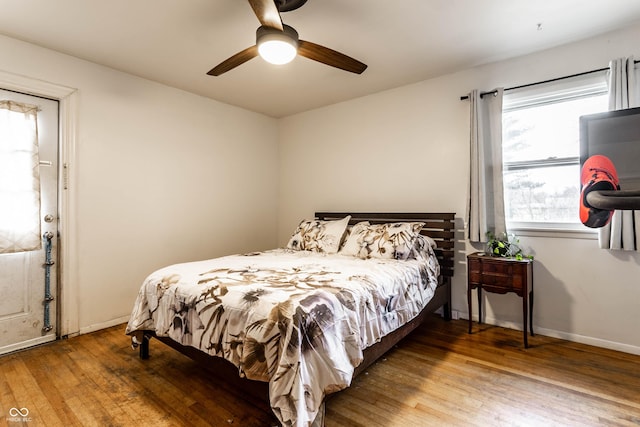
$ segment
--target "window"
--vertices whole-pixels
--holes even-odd
[[[41,245],[40,212],[40,186],[37,123],[37,107],[7,100],[1,100],[0,106],[0,253],[11,253],[39,249]]]
[[[579,116],[606,111],[608,107],[607,87],[604,71],[587,75],[506,92],[503,105],[503,169],[506,219],[508,228],[513,230],[532,229],[580,230],[585,228],[580,222],[578,214],[580,188],[579,137]]]

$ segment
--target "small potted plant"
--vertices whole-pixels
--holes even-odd
[[[524,255],[519,245],[519,241],[515,235],[510,233],[500,233],[497,237],[493,232],[489,231],[487,234],[488,239],[487,248],[489,255],[499,257],[514,258],[520,260],[526,257],[532,259],[532,255]]]

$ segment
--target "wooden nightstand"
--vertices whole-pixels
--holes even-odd
[[[479,314],[478,321],[482,324],[482,290],[489,292],[503,294],[510,292],[514,292],[523,299],[523,323],[524,345],[528,349],[527,319],[529,321],[530,335],[534,335],[532,323],[533,309],[533,260],[529,259],[520,260],[490,256],[483,253],[474,253],[467,256],[468,278],[467,294],[469,317],[469,333],[472,333],[472,315],[471,290],[477,287],[478,307]]]

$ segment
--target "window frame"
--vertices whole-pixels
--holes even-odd
[[[530,86],[523,86],[516,89],[505,91],[503,101],[503,114],[513,111],[561,102],[566,102],[582,98],[606,94],[608,90],[607,85],[607,70],[599,70],[594,72]],[[512,221],[506,218],[507,228],[510,232],[525,236],[560,237],[583,238],[593,239],[597,238],[597,230],[589,228],[579,222],[573,223],[540,222],[522,221]],[[573,165],[580,165],[579,155],[568,157],[552,157],[545,159],[510,161],[503,161],[503,178],[505,173],[516,170],[526,170],[543,167],[551,167]]]

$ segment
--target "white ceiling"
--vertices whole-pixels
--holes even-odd
[[[255,31],[260,24],[246,0],[0,0],[0,33],[181,89],[274,117],[280,117],[423,80],[485,63],[529,53],[586,38],[640,21],[640,0],[309,0],[300,9],[282,14],[283,21],[297,29],[301,38],[338,50],[369,65],[362,75],[351,74],[301,57],[284,66],[269,65],[258,57],[219,77],[206,76],[206,72],[226,58],[255,43]]]

